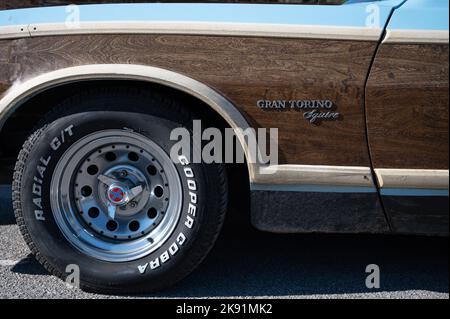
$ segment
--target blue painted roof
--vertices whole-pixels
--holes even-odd
[[[430,30],[449,30],[449,0],[407,0],[402,6],[395,11],[387,29],[407,29]]]
[[[369,2],[353,1],[339,5],[293,5],[283,4],[279,5],[271,4],[181,4],[168,3],[128,4],[79,5],[81,22],[94,21],[159,21],[210,22],[284,24],[359,27],[366,26],[367,11],[368,5],[374,3],[378,6],[380,14],[380,26],[383,27],[392,8],[402,2],[402,0],[386,0]],[[54,23],[64,22],[67,16],[66,6],[58,6],[0,11],[0,26],[25,24]]]

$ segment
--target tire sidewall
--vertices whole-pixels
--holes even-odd
[[[166,242],[159,248],[147,256],[134,261],[115,263],[98,260],[81,253],[68,242],[55,222],[50,203],[50,188],[53,172],[59,160],[72,144],[91,133],[109,129],[130,130],[149,138],[158,145],[168,154],[176,141],[170,141],[170,131],[181,124],[147,114],[120,112],[105,112],[99,111],[74,114],[57,119],[45,128],[30,152],[23,172],[21,184],[21,206],[25,224],[29,234],[40,255],[54,268],[60,277],[67,277],[66,266],[74,264],[79,267],[81,280],[87,286],[107,283],[111,286],[138,286],[156,279],[160,282],[168,282],[177,277],[176,272],[181,272],[184,257],[190,254],[209,205],[206,196],[206,190],[214,192],[217,186],[208,184],[204,165],[190,163],[186,165],[175,164],[180,179],[183,192],[181,214],[176,227]],[[185,171],[186,166],[193,172],[193,177],[187,178]],[[190,193],[195,191],[197,200],[192,204]],[[191,204],[196,206],[195,217],[189,207]],[[190,228],[186,222],[189,217],[194,221]],[[196,189],[191,189],[194,182]],[[35,216],[42,216],[44,220]]]

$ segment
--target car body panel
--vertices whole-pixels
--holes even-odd
[[[376,173],[385,210],[389,217],[394,231],[410,233],[426,233],[433,229],[441,233],[448,232],[448,214],[449,112],[448,32],[449,22],[448,1],[430,1],[410,0],[394,12],[387,27],[387,35],[379,47],[370,72],[366,88],[366,106],[368,139],[373,167]]]
[[[6,120],[21,104],[7,104],[5,100],[33,81],[48,79],[38,85],[40,90],[71,82],[51,77],[88,68],[92,79],[113,75],[131,78],[136,75],[117,72],[115,65],[130,65],[130,69],[142,66],[164,70],[204,85],[232,104],[247,125],[256,128],[279,128],[279,163],[265,168],[249,164],[253,223],[260,229],[277,232],[389,232],[394,214],[382,205],[390,206],[385,192],[410,191],[409,200],[418,190],[429,191],[433,186],[422,190],[412,177],[419,170],[435,186],[434,170],[438,170],[439,180],[449,172],[442,159],[448,158],[448,140],[442,136],[449,128],[443,122],[448,111],[443,90],[448,86],[448,65],[441,60],[448,52],[448,39],[443,32],[448,28],[439,12],[439,24],[427,18],[422,24],[405,25],[410,13],[402,13],[397,20],[395,14],[411,1],[388,0],[368,2],[350,1],[341,5],[190,4],[120,4],[79,6],[79,24],[67,19],[73,12],[66,6],[0,11],[0,122],[8,130]],[[414,136],[421,133],[405,125],[400,116],[390,116],[391,110],[385,107],[402,89],[424,93],[413,100],[430,98],[438,102],[435,106],[447,110],[430,117],[417,118],[406,102],[402,106],[409,122],[430,120],[431,125],[422,128],[432,142]],[[260,101],[319,100],[330,99],[340,114],[338,121],[324,121],[317,125],[308,122],[301,111],[258,107]],[[386,140],[385,132],[409,139],[425,152],[414,159],[407,152],[417,152],[397,139]],[[411,43],[411,30],[421,33],[420,43]],[[398,181],[405,178],[412,183],[394,187],[388,181]],[[141,80],[156,81],[156,74],[150,74]],[[406,42],[416,51],[402,52]],[[438,78],[429,75],[429,67],[439,73]],[[419,166],[420,156],[427,159],[428,164]],[[406,227],[395,227],[395,231],[408,232]],[[394,174],[393,170],[406,169],[402,174]],[[227,123],[237,123],[232,117]],[[96,74],[99,65],[103,71]],[[422,229],[431,230],[430,224]]]
[[[68,36],[27,38],[11,42],[11,50],[15,51],[13,64],[9,67],[11,79],[24,81],[55,70],[84,65],[109,64],[129,64],[154,66],[188,76],[217,90],[237,107],[253,127],[280,127],[279,123],[285,123],[279,130],[279,164],[346,166],[370,167],[370,163],[366,144],[364,119],[363,90],[366,73],[376,46],[376,42],[305,39],[301,41],[294,39],[269,39],[253,37],[235,37],[167,35],[72,35]],[[276,110],[262,110],[256,105],[259,99],[333,99],[346,121],[327,122],[316,126],[303,119],[301,112],[280,112]],[[321,61],[329,61],[326,65]],[[303,137],[299,139],[300,131]]]

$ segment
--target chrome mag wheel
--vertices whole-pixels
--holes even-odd
[[[108,130],[94,133],[83,138],[72,145],[60,159],[55,169],[51,183],[50,194],[50,201],[55,220],[65,238],[76,248],[83,253],[100,260],[112,262],[121,262],[132,261],[148,255],[163,245],[174,231],[180,217],[182,204],[182,191],[180,178],[174,164],[163,149],[146,137],[131,131],[117,130]]]

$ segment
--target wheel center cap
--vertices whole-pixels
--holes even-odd
[[[115,184],[114,184],[109,187],[107,192],[107,196],[110,202],[115,205],[123,205],[127,204],[129,200],[128,197],[128,189],[123,186]]]

